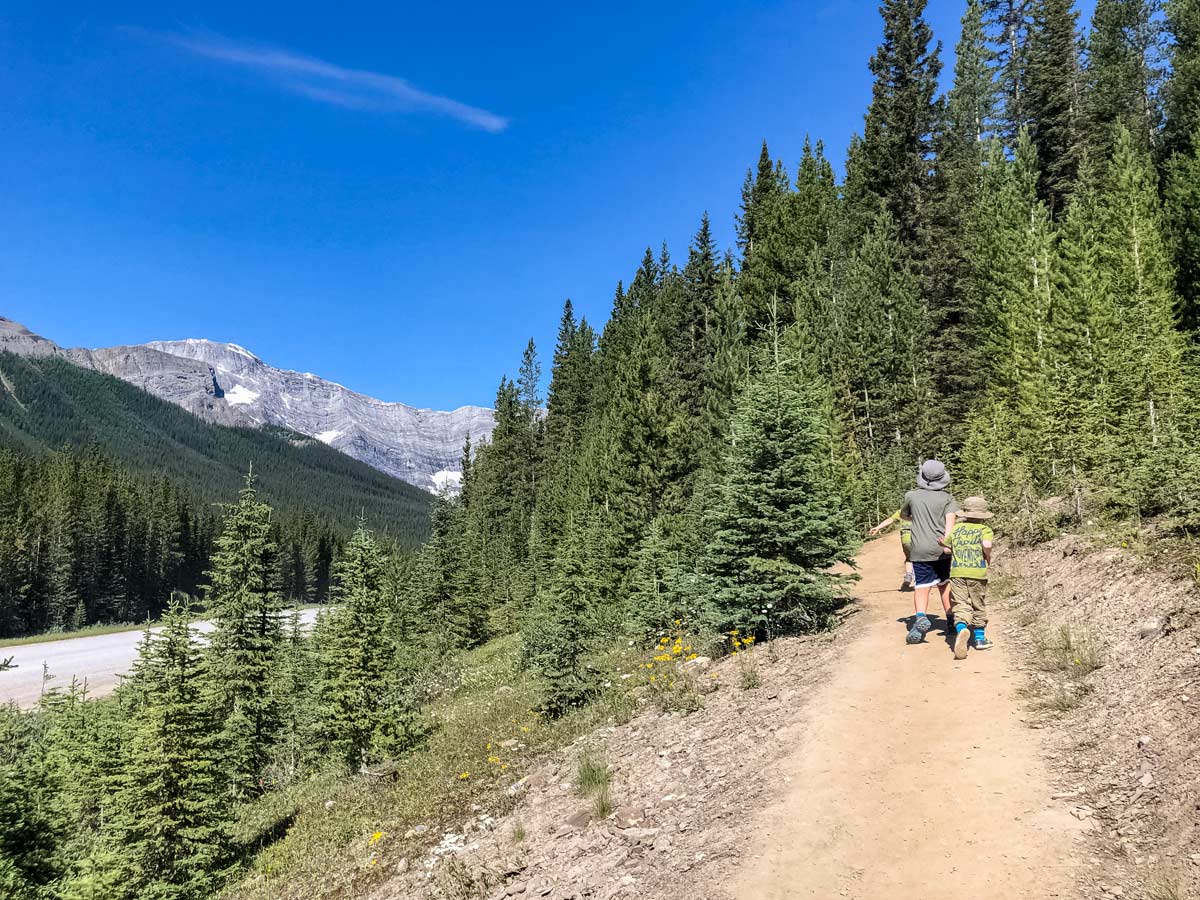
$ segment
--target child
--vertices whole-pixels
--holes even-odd
[[[911,589],[915,582],[911,559],[912,525],[911,517],[903,514],[903,511],[899,510],[871,529],[869,533],[873,536],[889,528],[891,524],[897,521],[901,522],[900,535],[905,561],[905,574],[900,591]]]
[[[954,659],[961,660],[966,658],[972,633],[976,650],[987,650],[993,645],[984,633],[987,623],[986,597],[994,531],[984,522],[992,517],[984,497],[970,497],[965,500],[947,545],[952,549],[951,572],[952,608],[956,624],[954,647]]]

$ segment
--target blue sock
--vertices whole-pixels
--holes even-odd
[[[923,618],[923,617],[927,618],[928,614],[925,612],[917,612],[916,615],[917,618]]]
[[[985,633],[984,629],[980,628],[974,630],[974,636],[977,641],[985,638]]]
[[[956,632],[959,632],[968,630],[968,626],[964,623],[960,622],[956,624]],[[977,632],[978,635],[982,632]]]

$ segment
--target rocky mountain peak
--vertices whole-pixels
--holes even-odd
[[[311,374],[275,368],[241,345],[194,338],[91,350],[62,348],[12,320],[0,318],[0,349],[28,356],[58,355],[75,364],[113,375],[218,424],[255,427],[276,426],[312,437],[386,473],[429,491],[456,490],[461,478],[461,451],[468,433],[476,444],[492,434],[493,410],[484,407],[466,406],[450,411],[415,408],[402,403],[382,401]]]

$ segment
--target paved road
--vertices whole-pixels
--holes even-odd
[[[70,638],[49,642],[0,649],[0,661],[12,655],[16,668],[0,673],[0,703],[14,701],[24,709],[36,706],[43,690],[43,663],[52,677],[45,687],[66,689],[73,677],[87,684],[89,696],[102,696],[111,692],[132,667],[143,632],[136,630],[110,634]],[[301,621],[309,625],[315,620],[318,609],[306,609],[301,614]],[[208,622],[197,622],[194,627],[201,633],[211,631],[212,625]]]

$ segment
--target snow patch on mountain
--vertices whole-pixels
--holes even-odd
[[[224,392],[224,398],[227,403],[234,405],[248,405],[254,403],[259,397],[258,393],[247,388],[243,385],[235,385],[234,387]]]
[[[494,415],[489,408],[468,406],[450,411],[422,409],[370,397],[309,373],[274,368],[241,346],[197,339],[175,341],[156,341],[145,346],[161,353],[194,361],[207,371],[224,397],[215,402],[245,425],[282,427],[333,445],[354,458],[426,490],[458,490],[461,478],[461,450],[468,433],[475,444],[491,436]]]
[[[444,491],[451,493],[457,493],[461,490],[463,471],[442,470],[434,473],[430,476],[436,492],[440,493]]]

